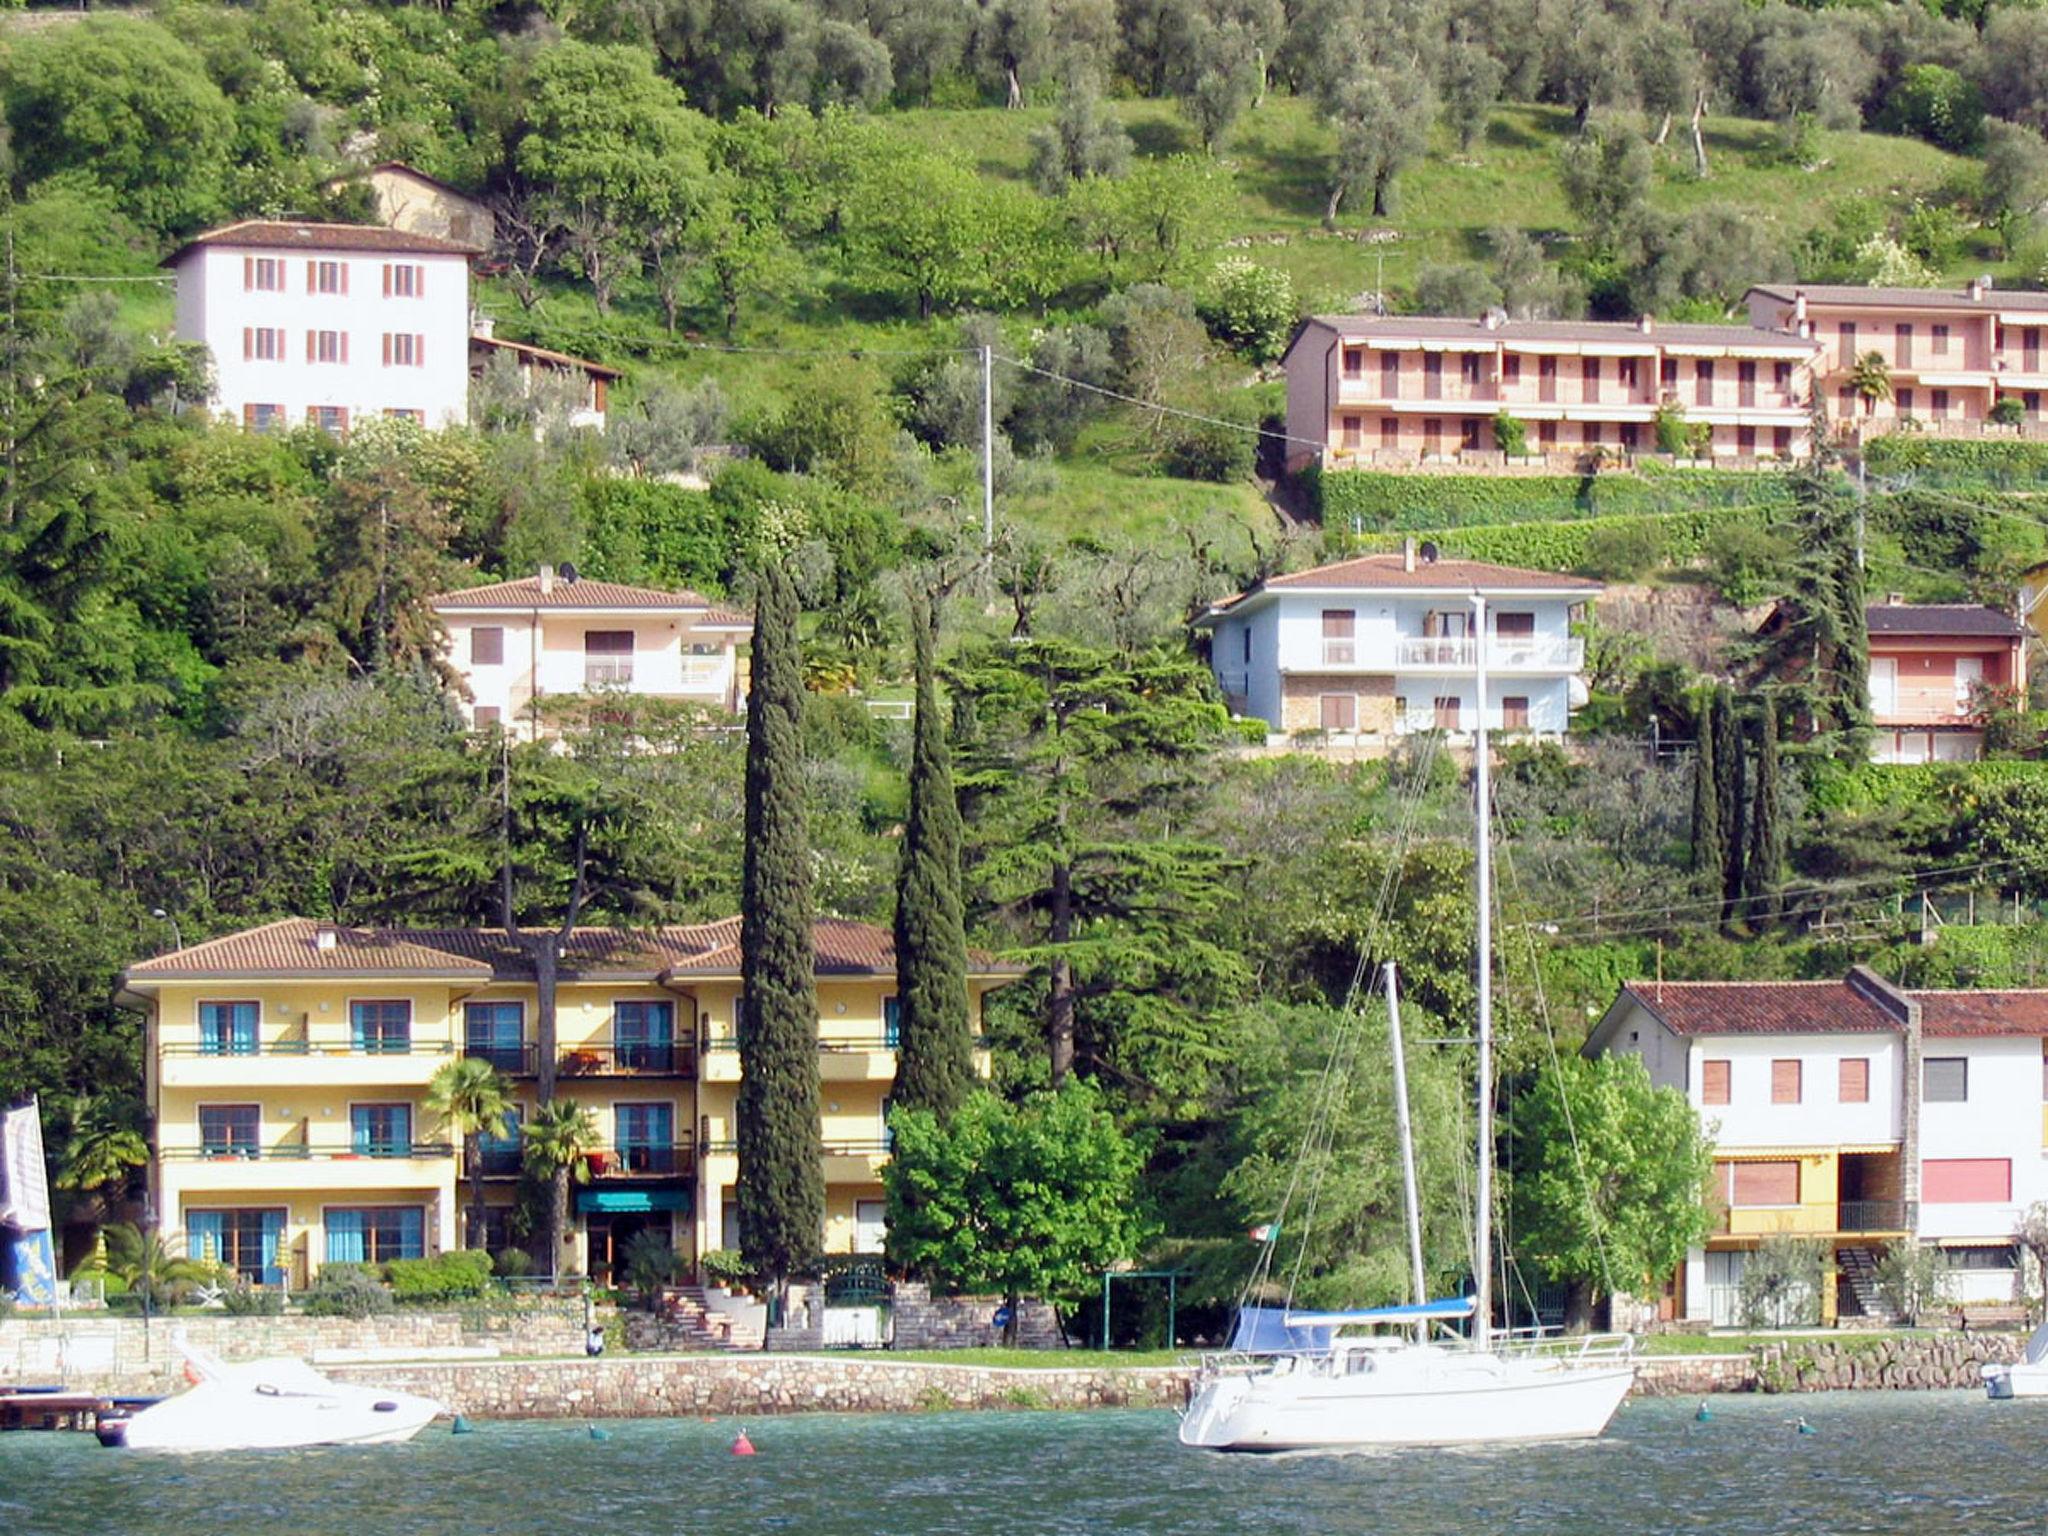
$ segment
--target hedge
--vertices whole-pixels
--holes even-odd
[[[1328,528],[1405,531],[1436,530],[1597,516],[1637,515],[1700,508],[1788,504],[1792,495],[1783,476],[1753,472],[1647,468],[1635,473],[1609,471],[1595,476],[1553,475],[1439,475],[1353,470],[1309,471],[1310,497]]]
[[[1815,761],[1807,768],[1807,785],[1812,804],[1828,810],[1852,811],[1924,798],[1945,784],[1979,792],[1993,785],[2028,780],[2048,783],[2048,762],[2025,760],[1995,760],[1975,762],[1847,765],[1830,761]]]
[[[1699,556],[1712,530],[1736,521],[1762,521],[1765,507],[1699,507],[1687,511],[1623,516],[1586,517],[1551,523],[1517,522],[1491,526],[1469,526],[1447,530],[1436,540],[1446,556],[1552,571],[1581,571],[1591,565],[1593,544],[1603,535],[1655,528],[1658,534],[1658,560],[1666,565],[1687,563]],[[1342,539],[1344,547],[1367,552],[1399,550],[1405,537],[1398,533],[1371,533]]]
[[[2048,480],[2048,441],[1996,438],[1974,439],[1947,439],[1908,434],[1892,434],[1875,439],[1864,447],[1864,463],[1871,473],[1885,475],[1903,471],[1936,471],[2010,479]]]

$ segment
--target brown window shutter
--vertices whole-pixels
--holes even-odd
[[[424,346],[425,338],[424,334],[416,334],[414,338],[414,351],[413,362],[415,367],[424,367]]]
[[[1869,1098],[1869,1060],[1865,1058],[1843,1058],[1839,1064],[1839,1089],[1838,1098],[1840,1103],[1867,1103]]]
[[[250,403],[245,403],[242,413],[245,428],[253,427],[255,419],[255,405]]]
[[[388,298],[392,296],[393,290],[393,264],[385,263],[382,267],[382,292],[384,297]]]
[[[391,333],[384,333],[382,340],[382,361],[385,368],[392,365],[392,337]]]
[[[346,366],[349,360],[348,332],[339,332],[339,361]]]
[[[1795,1161],[1736,1162],[1732,1166],[1730,1203],[1735,1206],[1791,1206],[1799,1204],[1799,1164]]]
[[[251,359],[254,354],[254,337],[253,328],[245,327],[243,331],[243,357],[245,361]]]
[[[502,664],[504,655],[504,630],[502,626],[478,626],[470,631],[472,665],[493,665]]]
[[[414,285],[413,298],[424,298],[424,278],[426,269],[423,264],[414,266]]]
[[[349,262],[337,262],[339,277],[339,291],[344,297],[349,293]]]
[[[317,360],[317,333],[309,329],[306,333],[306,362],[311,363]]]
[[[1801,1062],[1796,1059],[1773,1059],[1771,1066],[1771,1080],[1772,1102],[1776,1104],[1796,1104],[1801,1102]]]
[[[1725,1059],[1702,1061],[1701,1102],[1706,1105],[1726,1105],[1730,1103],[1730,1062]]]
[[[306,263],[306,290],[309,294],[317,291],[317,263],[309,259]]]
[[[244,257],[244,286],[246,292],[254,289],[254,257]]]

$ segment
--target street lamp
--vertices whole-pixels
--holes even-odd
[[[174,949],[182,949],[182,938],[178,923],[165,908],[157,907],[152,909],[151,916],[168,924],[173,935]]]

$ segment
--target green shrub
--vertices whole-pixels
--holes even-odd
[[[430,1258],[392,1260],[384,1268],[395,1300],[411,1305],[476,1298],[490,1290],[493,1264],[490,1254],[476,1249],[447,1252]]]
[[[1494,443],[1498,450],[1511,457],[1524,455],[1527,450],[1525,425],[1503,408],[1496,415],[1492,423]]]
[[[699,1273],[705,1284],[721,1286],[743,1285],[750,1282],[753,1273],[737,1250],[715,1249],[703,1253],[698,1260]]]
[[[1237,426],[1207,423],[1190,423],[1177,432],[1162,454],[1161,466],[1170,476],[1224,484],[1244,480],[1252,476],[1258,439]]]
[[[1263,747],[1271,730],[1269,723],[1262,718],[1257,717],[1233,718],[1232,727],[1244,743]]]
[[[1715,527],[1708,535],[1701,553],[1716,588],[1727,601],[1745,609],[1763,602],[1779,592],[1795,551],[1792,543],[1773,529],[1758,523],[1734,521]]]
[[[1264,362],[1280,356],[1298,315],[1290,276],[1286,272],[1239,257],[1228,257],[1218,262],[1196,307],[1199,316],[1213,337],[1257,362]]]
[[[1582,518],[1548,523],[1521,522],[1450,529],[1438,535],[1444,555],[1540,570],[1591,573],[1595,567],[1594,542],[1606,534],[1647,524],[1653,526],[1662,563],[1679,566],[1697,558],[1712,530],[1733,523],[1757,524],[1766,515],[1762,509],[1703,507],[1687,513]],[[1334,551],[1389,551],[1399,549],[1402,535],[1385,533],[1329,540]]]
[[[1706,512],[1725,507],[1790,505],[1791,493],[1786,477],[1776,474],[1645,465],[1637,472],[1609,472],[1594,476],[1554,475],[1422,475],[1360,470],[1310,471],[1304,485],[1326,528],[1362,531],[1442,531],[1467,527],[1632,514]]]
[[[1865,461],[1872,475],[1890,475],[1904,471],[1934,471],[1963,476],[1975,475],[2014,480],[2048,480],[2048,442],[1999,439],[1946,439],[1917,435],[1892,434],[1872,440],[1865,448]]]
[[[328,1263],[319,1270],[312,1286],[302,1294],[302,1310],[310,1316],[338,1316],[359,1319],[390,1312],[394,1304],[391,1290],[382,1284],[367,1264]]]
[[[1997,400],[1988,413],[1988,418],[1992,423],[2004,426],[2020,426],[2024,420],[2025,413],[2023,401],[2019,397],[2007,395]]]
[[[493,1267],[496,1274],[504,1278],[517,1278],[530,1275],[535,1267],[532,1255],[524,1249],[516,1247],[508,1247],[498,1251],[493,1257]]]
[[[629,1285],[650,1298],[661,1287],[678,1283],[684,1270],[683,1259],[665,1235],[651,1229],[642,1229],[628,1242],[624,1256],[624,1278]]]
[[[1619,580],[1635,579],[1658,568],[1664,563],[1664,532],[1653,520],[1628,520],[1615,522],[1596,531],[1588,537],[1581,568],[1598,577]]]
[[[227,1314],[238,1316],[272,1316],[283,1315],[285,1297],[280,1289],[260,1288],[241,1281],[222,1295],[222,1307]]]

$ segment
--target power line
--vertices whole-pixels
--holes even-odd
[[[1101,396],[1139,407],[1147,411],[1229,429],[1263,438],[1312,446],[1320,449],[1328,447],[1327,440],[1297,437],[1281,431],[1164,405],[1081,380],[1002,354],[995,354],[995,361]]]
[[[173,283],[177,280],[174,274],[127,275],[101,275],[31,272],[25,272],[18,275],[24,279],[57,282],[90,283],[151,283],[160,285]]]

